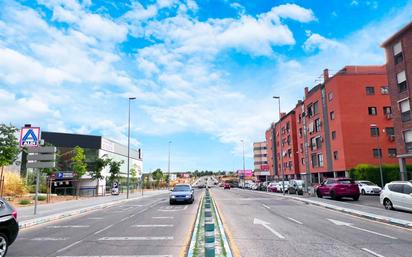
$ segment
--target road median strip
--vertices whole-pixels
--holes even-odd
[[[366,212],[338,206],[333,204],[325,203],[308,199],[293,196],[285,195],[278,195],[274,193],[256,191],[252,191],[256,193],[264,194],[280,198],[296,200],[304,203],[322,207],[332,210],[337,211],[354,216],[360,217],[380,222],[397,226],[409,229],[412,229],[412,221],[389,217],[381,215]],[[237,189],[240,190],[242,189]]]

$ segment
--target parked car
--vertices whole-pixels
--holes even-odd
[[[277,182],[273,182],[269,184],[268,187],[268,191],[271,192],[277,192]]]
[[[258,184],[254,183],[252,185],[251,183],[250,189],[255,190],[259,189],[258,188]]]
[[[360,192],[362,195],[369,194],[380,194],[382,188],[370,181],[367,181],[363,180],[361,181],[356,181],[356,182],[358,185]]]
[[[288,189],[288,193],[291,194],[302,194],[303,196],[303,190],[305,185],[304,184],[304,180],[290,180],[289,182]]]
[[[194,191],[190,184],[177,184],[171,191],[170,195],[169,196],[169,202],[171,205],[178,202],[187,202],[191,204],[194,202]]]
[[[266,187],[265,183],[261,183],[257,184],[257,189],[255,190],[262,191],[266,191],[267,189],[267,185]]]
[[[277,184],[277,192],[284,192],[282,191],[288,192],[289,181],[284,181],[284,189],[283,186],[283,182],[281,181],[280,180]]]
[[[228,183],[224,183],[224,189],[230,189],[230,184]]]
[[[6,200],[0,198],[0,257],[6,256],[7,251],[9,246],[14,242],[18,234],[19,228],[17,220],[17,213]]]
[[[359,198],[360,194],[358,186],[353,179],[347,178],[331,178],[321,183],[316,189],[316,193],[319,198],[321,198],[325,196],[329,196],[333,199],[338,200],[342,197],[351,197],[356,202]]]
[[[412,181],[394,181],[386,184],[380,195],[380,202],[385,208],[389,210],[393,209],[397,209],[409,211],[412,211]]]

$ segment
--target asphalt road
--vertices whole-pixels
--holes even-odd
[[[10,248],[7,256],[89,256],[179,256],[184,249],[186,241],[189,237],[191,227],[194,221],[199,203],[200,190],[195,192],[195,202],[191,204],[170,206],[167,193],[146,198],[138,199],[101,210],[21,231],[16,241]]]
[[[341,213],[292,200],[245,190],[236,189],[226,190],[216,188],[212,190],[214,199],[220,208],[226,226],[242,257],[303,256],[360,256],[399,256],[408,257],[412,256],[412,231],[401,228],[351,216]]]

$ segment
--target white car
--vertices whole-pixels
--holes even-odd
[[[380,195],[380,202],[387,210],[397,209],[409,211],[412,211],[412,181],[394,181],[386,184]]]
[[[282,192],[284,191],[282,187],[282,183],[283,185],[282,181],[279,181],[277,184],[276,189],[277,187],[277,192]],[[284,181],[284,187],[286,193],[288,190],[289,185],[289,181]]]
[[[370,181],[356,181],[357,185],[358,183],[360,193],[363,195],[368,194],[380,194],[382,188]]]

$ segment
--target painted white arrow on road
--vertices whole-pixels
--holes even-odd
[[[361,228],[354,226],[350,223],[345,222],[332,219],[327,219],[331,222],[338,226],[345,226],[356,229],[362,231],[377,235],[388,238],[393,239],[398,239],[398,238],[384,234],[369,230]]]
[[[255,218],[254,219],[253,224],[257,225],[261,225],[267,229],[279,238],[281,239],[285,239],[285,237],[275,230],[268,225],[271,223]]]

